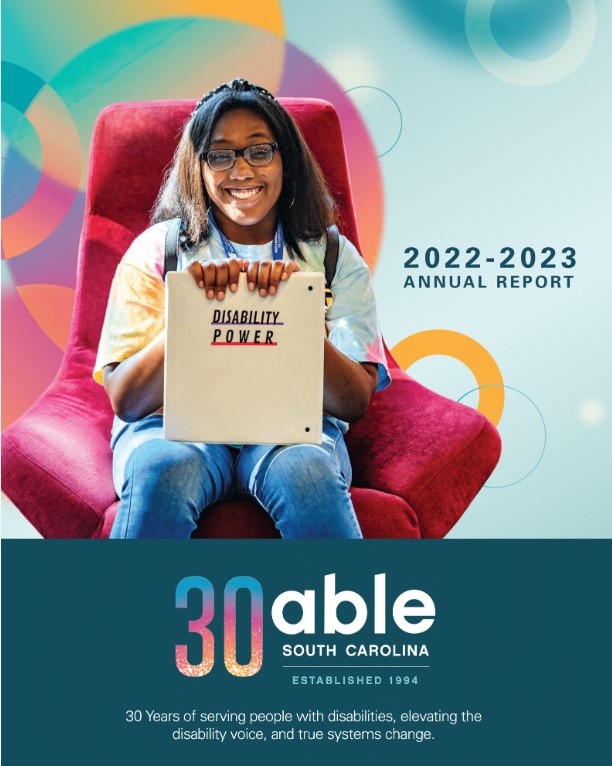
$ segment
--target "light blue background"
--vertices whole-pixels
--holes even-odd
[[[382,155],[398,136],[400,119],[391,97],[401,110],[402,130],[395,147],[381,157],[386,207],[383,245],[374,277],[383,329],[389,347],[419,330],[450,329],[472,336],[495,357],[506,383],[534,401],[546,423],[547,445],[539,467],[523,481],[503,489],[484,489],[451,533],[450,537],[610,537],[612,530],[610,396],[611,160],[612,111],[610,95],[612,3],[596,2],[597,31],[594,43],[581,65],[560,81],[540,87],[515,86],[496,78],[477,61],[468,46],[464,28],[465,0],[317,2],[284,2],[287,37],[325,67],[352,94]],[[480,269],[489,286],[486,290],[404,289],[404,248],[445,247],[478,245],[485,255],[495,255],[503,245],[574,247],[578,255],[571,289],[503,290],[494,288],[496,268]],[[556,53],[571,32],[567,0],[548,0],[540,3],[497,0],[490,21],[498,44],[514,56],[534,61]],[[536,461],[544,440],[539,414],[523,397],[509,390],[500,429],[505,449],[490,484],[504,484],[520,478]],[[409,370],[419,381],[456,400],[477,384],[463,363],[439,355],[418,362]],[[524,274],[562,273],[533,270]],[[421,269],[411,274],[439,273]]]

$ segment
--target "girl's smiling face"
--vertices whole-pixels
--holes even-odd
[[[228,170],[213,171],[205,160],[201,160],[204,182],[217,223],[227,238],[240,244],[263,244],[272,240],[276,227],[278,201],[282,190],[283,168],[280,152],[276,151],[272,161],[269,165],[253,167],[241,156],[237,157],[234,166]],[[208,149],[240,149],[256,144],[276,142],[276,138],[265,120],[255,112],[243,107],[225,112],[219,119],[212,132]]]

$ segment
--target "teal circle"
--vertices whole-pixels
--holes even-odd
[[[512,56],[528,61],[536,61],[554,54],[566,41],[571,29],[571,15],[567,0],[511,0],[498,0],[492,8],[490,23],[493,36],[502,49]]]
[[[513,387],[501,384],[490,384],[472,389],[461,396],[457,401],[460,402],[471,394],[487,388],[496,387],[502,387],[506,390],[513,391],[526,399],[533,407],[537,413],[541,421],[543,429],[544,435],[543,445],[540,453],[535,463],[532,468],[517,480],[504,484],[498,485],[484,484],[485,488],[490,489],[501,489],[516,485],[529,477],[538,467],[544,455],[547,444],[547,432],[545,420],[540,410],[534,401],[522,391]]]
[[[465,11],[465,30],[472,53],[481,65],[491,74],[501,80],[513,85],[535,87],[549,85],[567,77],[579,67],[588,55],[594,43],[598,25],[597,11],[594,0],[565,0],[568,6],[571,21],[569,31],[563,44],[552,54],[536,60],[527,60],[511,55],[504,50],[494,35],[491,25],[493,11],[500,0],[467,0]]]
[[[384,94],[392,103],[397,111],[399,118],[399,128],[397,136],[391,145],[383,152],[377,155],[378,159],[389,153],[397,144],[402,134],[403,124],[402,112],[397,102],[388,92],[381,88],[373,86],[355,86],[345,91],[347,95],[352,92],[359,90],[372,90]],[[368,131],[372,134],[372,128]]]

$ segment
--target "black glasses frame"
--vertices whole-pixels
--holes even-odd
[[[274,159],[275,154],[279,147],[277,143],[273,142],[262,142],[237,149],[210,149],[201,153],[201,159],[207,162],[211,170],[229,170],[234,167],[238,157],[243,157],[246,162],[252,167],[263,167],[271,164]],[[209,155],[213,152],[219,151],[234,154],[234,158],[231,164],[226,167],[218,169],[213,168],[209,160]],[[247,151],[255,149],[264,146],[271,147],[272,151],[272,155],[269,162],[261,163],[254,163],[250,161],[246,153]]]

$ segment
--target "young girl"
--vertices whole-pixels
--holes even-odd
[[[351,468],[343,436],[350,422],[362,416],[373,392],[389,384],[368,269],[352,244],[341,236],[337,268],[332,285],[333,302],[327,313],[324,346],[323,444],[319,445],[246,445],[239,449],[228,445],[171,442],[163,440],[164,298],[163,268],[166,233],[172,219],[179,217],[183,223],[178,268],[190,271],[206,299],[222,301],[227,290],[236,291],[240,272],[246,270],[248,289],[264,296],[275,294],[296,270],[323,272],[327,227],[334,222],[334,206],[320,170],[292,119],[269,92],[244,80],[234,80],[204,95],[186,125],[169,174],[161,190],[150,227],[133,242],[118,267],[111,290],[93,377],[104,386],[116,415],[112,433],[114,483],[121,501],[110,537],[190,538],[205,507],[238,494],[252,497],[270,514],[283,538],[360,538],[361,533],[349,495]],[[251,390],[245,380],[245,396],[252,397],[253,407],[265,407],[272,417],[284,417],[275,407],[274,392]],[[231,401],[224,401],[222,392],[210,391],[193,403],[193,408],[224,407],[232,418]]]

